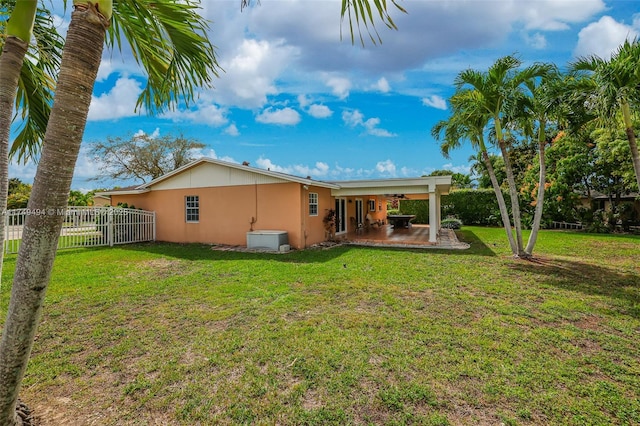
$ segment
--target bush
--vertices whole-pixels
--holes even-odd
[[[446,218],[441,221],[441,226],[442,228],[451,229],[460,229],[462,225],[462,221],[456,218]]]
[[[429,200],[401,200],[399,204],[399,208],[400,214],[407,214],[416,216],[412,221],[413,224],[429,224]]]
[[[398,209],[388,209],[387,211],[387,215],[395,215],[400,214],[400,210]]]
[[[451,191],[449,195],[442,196],[441,202],[444,216],[454,216],[460,219],[464,224],[471,225],[487,225],[494,226],[502,224],[498,203],[493,189],[462,189]],[[510,209],[509,195],[504,193],[505,202],[507,203],[507,208]]]

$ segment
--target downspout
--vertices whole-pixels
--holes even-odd
[[[253,225],[258,222],[258,195],[257,186],[258,188],[257,180],[254,180],[254,187],[255,203],[254,201],[255,216],[252,216],[250,222],[250,232],[254,231]]]

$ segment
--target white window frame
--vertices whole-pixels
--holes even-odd
[[[318,216],[319,206],[319,202],[318,193],[311,192],[308,194],[309,210],[309,216]]]
[[[199,195],[190,195],[185,197],[185,219],[186,223],[199,223],[200,210],[199,205]]]

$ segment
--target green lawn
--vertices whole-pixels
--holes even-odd
[[[602,236],[543,231],[537,250],[537,263],[511,259],[503,230],[467,227],[458,235],[472,246],[466,251],[410,250],[354,247],[347,246],[274,255],[218,251],[202,245],[154,244],[60,251],[21,396],[47,424],[152,425],[268,424],[295,425],[357,424],[494,425],[631,425],[640,423],[640,237]],[[0,307],[0,321],[4,321],[15,256],[6,258]]]

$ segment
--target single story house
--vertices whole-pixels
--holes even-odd
[[[335,237],[340,238],[364,222],[367,215],[374,221],[386,221],[387,198],[399,194],[416,199],[429,199],[430,223],[429,241],[435,243],[440,225],[440,196],[448,193],[452,182],[450,176],[344,181],[322,181],[251,167],[247,164],[236,164],[208,158],[201,158],[145,184],[132,188],[102,192],[99,196],[109,196],[112,207],[121,203],[156,212],[156,240],[185,243],[194,242],[246,246],[248,231],[269,230],[287,231],[289,246],[299,249],[328,240],[328,235],[323,220],[330,211],[334,211],[336,216]]]

